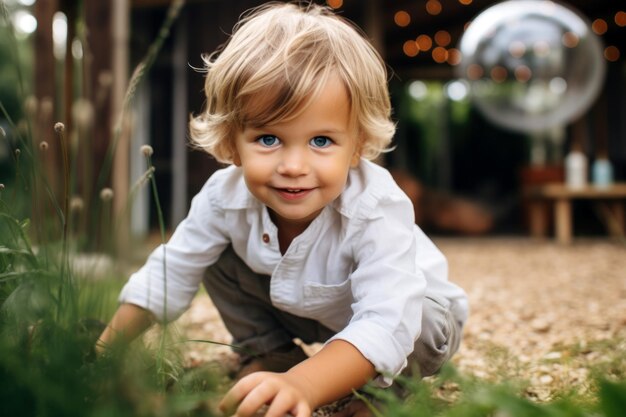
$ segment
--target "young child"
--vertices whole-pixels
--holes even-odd
[[[433,374],[457,350],[468,308],[465,292],[447,280],[446,259],[414,223],[413,206],[385,169],[369,161],[387,149],[394,133],[384,65],[376,51],[353,26],[321,6],[271,3],[254,10],[241,20],[223,50],[206,58],[206,109],[189,124],[193,141],[218,160],[231,165],[214,173],[193,200],[188,215],[166,245],[157,248],[123,288],[120,307],[100,339],[99,349],[121,338],[133,339],[153,321],[174,321],[188,306],[202,281],[236,344],[254,355],[243,355],[240,378],[221,402],[223,409],[240,417],[253,415],[267,404],[266,416],[308,417],[315,408],[344,397],[371,380],[384,388],[406,367],[417,367],[422,376]],[[292,339],[325,343],[320,352],[308,359]]]

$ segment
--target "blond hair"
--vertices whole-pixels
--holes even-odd
[[[231,37],[222,49],[203,57],[206,67],[205,91],[207,102],[204,111],[190,120],[190,133],[193,143],[224,163],[232,163],[236,154],[234,143],[235,135],[247,126],[260,127],[297,117],[317,95],[331,75],[337,74],[345,86],[350,101],[352,122],[356,123],[359,134],[359,150],[361,157],[374,159],[388,148],[396,127],[390,119],[391,109],[387,85],[387,73],[380,55],[356,28],[324,7],[312,4],[303,7],[295,4],[274,2],[253,9],[238,22]]]

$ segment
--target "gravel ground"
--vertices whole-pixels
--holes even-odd
[[[562,246],[548,240],[534,240],[523,238],[434,238],[435,242],[448,257],[451,279],[467,290],[471,306],[470,318],[464,330],[464,342],[453,362],[461,372],[491,381],[519,380],[526,384],[525,394],[529,397],[545,402],[564,390],[575,389],[583,394],[589,390],[594,372],[618,373],[617,377],[626,378],[626,366],[626,244],[604,240],[577,240],[572,246]],[[200,293],[179,322],[179,328],[187,338],[229,343],[230,338],[206,293]],[[228,347],[202,343],[189,343],[184,353],[188,365],[192,366],[208,362],[216,363],[233,370],[237,360]]]

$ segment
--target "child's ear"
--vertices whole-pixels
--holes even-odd
[[[232,160],[234,165],[238,167],[242,166],[241,165],[241,159],[235,146],[234,145],[231,151],[232,153]]]
[[[353,168],[357,167],[359,165],[360,159],[360,152],[356,151],[353,155],[351,160],[350,167]]]
[[[359,143],[355,149],[351,159],[350,165],[351,169],[357,167],[360,161],[362,148],[362,140],[359,140]]]

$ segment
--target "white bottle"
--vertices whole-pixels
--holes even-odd
[[[584,188],[587,184],[588,163],[587,158],[584,153],[579,150],[573,149],[565,156],[565,181],[567,186],[571,188]]]

